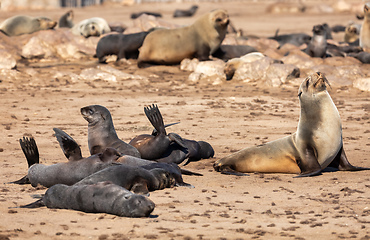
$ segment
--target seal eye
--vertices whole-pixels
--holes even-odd
[[[217,22],[221,22],[223,20],[221,18],[217,18],[216,21]]]
[[[309,86],[309,78],[306,82],[306,88],[310,87]]]

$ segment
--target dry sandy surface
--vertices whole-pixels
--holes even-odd
[[[149,82],[139,86],[130,84],[130,80],[117,82],[107,82],[103,80],[71,82],[68,78],[52,79],[51,71],[66,70],[79,74],[83,68],[96,66],[96,61],[92,58],[83,63],[79,62],[66,64],[54,63],[42,66],[19,64],[18,71],[23,72],[33,68],[35,76],[15,81],[10,77],[0,81],[0,120],[2,136],[0,140],[0,215],[0,239],[328,239],[370,239],[370,175],[368,171],[358,172],[326,172],[313,178],[295,178],[287,174],[253,174],[243,177],[223,175],[213,170],[213,162],[237,150],[280,138],[295,132],[299,118],[298,81],[278,88],[269,88],[256,83],[227,82],[215,86],[204,83],[190,83],[186,81],[189,73],[181,71],[178,66],[158,66],[139,70],[133,60],[130,64],[110,65],[125,72],[149,77]],[[6,183],[18,179],[27,173],[27,164],[18,142],[22,136],[34,136],[37,142],[42,163],[49,164],[67,161],[53,135],[52,127],[58,127],[69,133],[81,146],[84,156],[88,156],[87,141],[87,124],[80,114],[80,108],[92,104],[104,105],[111,111],[118,134],[124,141],[128,141],[137,135],[151,132],[151,127],[143,112],[143,106],[153,103],[158,104],[166,123],[181,121],[169,130],[189,139],[204,140],[212,144],[216,153],[214,158],[191,163],[183,168],[202,173],[204,176],[184,176],[185,181],[192,184],[195,188],[178,187],[152,192],[149,198],[156,203],[155,211],[147,218],[131,219],[105,214],[89,214],[70,210],[34,209],[11,208],[35,201],[31,195],[44,193],[45,189]],[[268,15],[264,13],[265,4],[232,2],[222,4],[201,3],[199,14],[216,7],[222,7],[229,10],[231,18],[236,26],[251,34],[266,36],[273,35],[278,26],[283,32],[310,32],[314,24],[326,22],[330,24],[346,24],[348,20],[354,19],[353,14],[324,14]],[[351,87],[333,87],[329,91],[342,117],[344,146],[351,164],[370,167],[370,109],[369,92],[363,92]],[[129,13],[143,10],[162,11],[165,20],[186,24],[193,22],[195,18],[175,20],[170,17],[176,7],[187,7],[191,4],[173,4],[145,4],[127,7],[119,5],[87,8],[75,10],[76,21],[88,16],[100,16],[112,21],[129,21]],[[24,13],[37,16],[41,14],[56,18],[66,10],[57,10],[1,13],[1,20],[15,14]]]

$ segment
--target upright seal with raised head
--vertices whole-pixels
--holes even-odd
[[[301,108],[301,112],[297,131],[291,135],[259,146],[247,148],[234,153],[215,162],[214,165],[215,170],[228,174],[237,174],[249,172],[280,173],[295,173],[302,177],[318,175],[325,168],[329,166],[348,171],[370,170],[370,168],[364,168],[352,166],[349,162],[346,156],[343,148],[342,129],[339,113],[329,94],[326,89],[326,84],[329,84],[325,76],[320,73],[316,73],[307,77],[302,83],[298,92]]]
[[[159,29],[152,32],[146,37],[140,50],[138,61],[138,66],[143,67],[146,63],[161,64],[177,64],[186,58],[197,58],[200,60],[205,60],[209,59],[209,55],[214,53],[218,49],[225,37],[229,20],[229,16],[225,10],[215,10],[200,17],[196,22],[189,26],[175,29]]]

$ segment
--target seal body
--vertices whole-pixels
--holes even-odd
[[[46,187],[50,187],[54,185],[59,183],[61,184],[72,185],[86,177],[96,172],[108,167],[112,165],[112,162],[116,161],[120,156],[115,149],[108,149],[102,153],[90,156],[90,157],[81,159],[77,161],[71,161],[63,163],[59,163],[51,165],[38,164],[34,164],[29,168],[27,176],[32,186],[36,187],[39,184]],[[106,153],[109,151],[115,152],[116,154]]]
[[[185,148],[186,148],[181,137],[174,133],[167,134],[165,128],[162,116],[158,108],[158,106],[153,104],[152,106],[145,107],[144,111],[149,120],[155,129],[156,133],[155,135],[151,134],[143,134],[136,137],[131,140],[129,144],[135,147],[141,153],[141,158],[145,159],[152,160],[159,158],[165,153],[171,143],[174,142]]]
[[[0,31],[9,36],[16,36],[24,34],[30,34],[37,31],[44,30],[53,29],[57,24],[57,22],[45,17],[33,17],[21,15],[17,15],[7,19],[3,22],[0,25]]]
[[[226,34],[227,26],[229,23],[229,18],[227,12],[223,10],[215,10],[202,16],[194,23],[192,25],[176,29],[159,29],[152,32],[146,37],[140,50],[138,61],[138,66],[143,67],[144,63],[165,64],[176,64],[180,62],[185,58],[197,58],[201,60],[208,60],[210,55],[218,49]]]
[[[192,17],[195,13],[197,11],[198,7],[197,5],[194,5],[190,7],[191,8],[187,10],[177,9],[176,9],[173,15],[174,18],[183,17]]]
[[[104,169],[88,176],[75,184],[78,185],[87,185],[94,184],[99,182],[108,181],[132,191],[139,194],[146,194],[150,191],[153,191],[163,189],[167,187],[174,187],[175,181],[171,175],[167,171],[163,169],[156,168],[149,170],[139,167],[130,166],[125,164],[119,164]]]
[[[73,26],[71,30],[73,34],[77,35],[81,35],[87,38],[91,36],[99,36],[103,34],[111,32],[111,30],[108,24],[105,19],[97,17],[93,17],[95,18],[91,18],[83,20],[77,24]]]
[[[365,51],[370,52],[370,3],[366,3],[364,6],[364,17],[360,33],[360,42],[359,40],[360,45],[364,50]]]
[[[60,28],[72,28],[74,26],[73,19],[74,17],[73,10],[69,10],[69,11],[65,13],[65,14],[61,16],[58,22],[59,29]]]
[[[102,106],[98,105],[92,105],[85,107],[81,108],[81,113],[84,119],[88,121],[88,143],[89,149],[91,154],[95,154],[103,151],[105,148],[110,147],[115,149],[119,152],[124,155],[129,155],[137,157],[141,157],[139,151],[134,147],[126,143],[120,139],[118,137],[114,127],[112,118],[110,113],[108,109]]]
[[[320,73],[315,73],[304,80],[299,89],[299,97],[301,108],[300,117],[296,133],[286,137],[258,146],[244,149],[223,158],[215,162],[214,166],[215,170],[225,173],[229,173],[236,174],[242,172],[290,173],[301,174],[298,176],[311,176],[320,174],[321,170],[329,166],[333,166],[341,170],[357,171],[358,170],[368,170],[369,168],[354,167],[348,161],[345,155],[343,146],[341,120],[337,109],[326,89],[327,79]]]
[[[42,200],[45,205],[49,208],[64,209],[71,209],[91,213],[105,213],[112,214],[124,217],[147,217],[154,209],[155,205],[151,200],[144,196],[135,194],[122,187],[109,182],[100,182],[92,185],[77,185],[69,186],[61,184],[55,185],[47,190]]]
[[[322,58],[326,56],[327,43],[326,38],[327,37],[325,27],[322,25],[315,25],[313,28],[313,36],[310,42],[305,50],[306,53],[312,57],[318,57]]]
[[[96,49],[96,56],[99,60],[100,63],[105,63],[106,59],[106,56],[113,55],[117,55],[117,61],[123,58],[132,58],[136,59],[138,57],[139,51],[138,49],[141,47],[145,38],[149,32],[139,32],[141,33],[127,34],[110,34],[101,38],[98,43]]]

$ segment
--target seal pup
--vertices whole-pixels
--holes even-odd
[[[184,10],[180,9],[176,9],[173,15],[174,18],[183,17],[192,17],[195,13],[197,11],[198,7],[197,5],[193,5],[189,8],[191,9]]]
[[[89,105],[91,106],[82,107],[80,111],[85,120],[88,122],[88,142],[89,150],[92,155],[103,151],[106,147],[111,147],[115,149],[124,155],[129,155],[141,158],[139,151],[134,147],[130,145],[118,138],[117,134],[114,127],[112,117],[108,109],[103,106],[99,105]]]
[[[39,164],[39,152],[35,140],[32,138],[24,138],[19,142],[27,160],[29,167],[27,177],[21,178],[28,181],[22,182],[16,181],[12,183],[20,184],[31,183],[31,185],[35,187],[39,184],[46,187],[50,187],[56,184],[60,183],[68,185],[71,185],[96,172],[112,165],[121,156],[114,148],[108,148],[101,153],[85,158],[77,159],[63,163],[59,163],[51,165]]]
[[[310,42],[304,52],[308,54],[309,56],[314,57],[324,58],[326,55],[327,44],[325,27],[322,25],[315,25],[313,28],[312,33],[313,31],[313,36]]]
[[[8,36],[16,36],[24,34],[30,34],[37,31],[43,30],[54,29],[54,28],[57,24],[57,22],[50,19],[46,17],[33,17],[21,15],[17,15],[7,19],[0,24],[0,31],[7,35]]]
[[[22,206],[20,208],[33,208],[45,206],[52,209],[69,209],[86,212],[87,213],[105,213],[112,214],[123,217],[148,217],[155,207],[155,204],[150,199],[145,196],[132,193],[126,189],[107,181],[89,185],[76,185],[70,186],[62,184],[57,184],[48,189],[42,199],[30,204]]]
[[[214,53],[219,47],[224,39],[227,31],[227,27],[229,23],[229,17],[226,11],[218,9],[220,10],[215,10],[202,16],[190,26],[174,29],[159,29],[152,32],[146,37],[140,50],[138,61],[138,66],[143,68],[147,64],[177,64],[186,58],[197,58],[200,60],[208,60],[210,54]]]
[[[370,52],[370,3],[366,3],[364,6],[364,17],[360,33],[359,43],[362,48],[367,52]]]
[[[284,44],[289,43],[299,47],[300,46],[303,44],[307,44],[310,42],[311,38],[312,37],[307,34],[303,33],[301,33],[283,34],[279,35],[279,29],[277,29],[274,37],[269,37],[269,39],[271,39],[275,40],[279,43],[279,47],[282,47]]]
[[[99,63],[106,63],[106,56],[113,55],[117,55],[117,62],[123,58],[129,59],[130,58],[137,59],[139,53],[139,49],[142,45],[145,38],[149,33],[151,31],[145,31],[147,32],[142,32],[130,34],[110,34],[105,36],[100,39],[97,45],[96,50],[96,56],[99,60]]]
[[[338,170],[356,171],[361,170],[370,170],[370,168],[364,168],[352,166],[349,162],[344,152],[342,134],[342,128],[339,113],[329,94],[326,89],[326,84],[330,84],[323,74],[318,72],[307,77],[300,86],[298,93],[301,109],[297,131],[291,135],[262,145],[241,150],[219,160],[214,163],[214,170],[227,174],[240,174],[248,172],[281,173],[288,173],[299,174],[298,177],[314,176],[320,174],[323,169],[329,166],[338,168]]]
[[[344,42],[351,44],[354,44],[359,45],[359,37],[361,29],[361,25],[360,24],[356,24],[352,22],[353,23],[349,23],[347,27],[345,29]]]
[[[74,17],[74,15],[73,10],[70,10],[65,13],[65,14],[61,16],[58,22],[59,29],[60,28],[72,28],[74,25],[73,21]]]
[[[75,35],[81,35],[87,38],[91,36],[98,36],[111,32],[111,30],[106,20],[102,18],[96,17],[92,18],[91,18],[83,20],[72,27],[71,32]]]
[[[178,135],[174,133],[166,133],[165,127],[162,116],[159,110],[157,105],[154,104],[151,106],[144,107],[144,111],[148,119],[156,130],[156,135],[144,134],[138,136],[133,139],[128,143],[137,149],[140,153],[142,159],[153,160],[161,157],[166,151],[171,143],[175,142],[181,146],[181,147],[186,148],[185,144],[183,143],[182,138]]]

